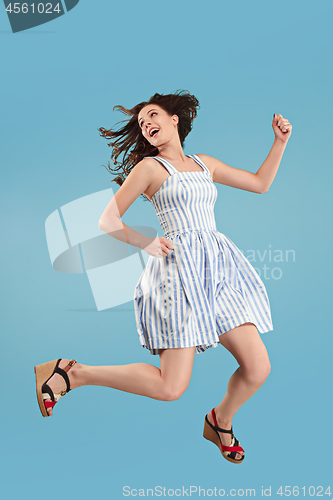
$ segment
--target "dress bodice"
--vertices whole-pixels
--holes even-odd
[[[187,155],[199,164],[202,169],[201,171],[192,171],[180,172],[169,162],[163,158],[157,157],[151,157],[158,161],[166,168],[170,175],[150,200],[153,205],[163,232],[166,238],[171,238],[176,234],[197,230],[216,230],[216,225],[214,213],[214,207],[217,197],[217,189],[213,182],[209,169],[197,155]]]

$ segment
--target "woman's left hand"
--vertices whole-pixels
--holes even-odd
[[[281,114],[275,114],[273,118],[273,120],[272,125],[275,136],[275,138],[281,140],[282,142],[286,142],[288,141],[291,134],[292,128],[292,126],[288,120],[284,118]]]

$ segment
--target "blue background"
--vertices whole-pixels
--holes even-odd
[[[256,488],[256,496],[261,496],[261,487],[272,487],[272,498],[282,498],[276,492],[279,486],[323,486],[323,498],[333,498],[332,469],[331,283],[332,89],[332,2],[220,1],[117,2],[81,0],[73,10],[48,24],[12,35],[4,7],[1,12],[1,131],[2,277],[1,449],[2,496],[8,498],[122,498],[122,487],[140,488],[198,486],[205,488]],[[257,172],[275,140],[271,125],[273,113],[280,113],[294,125],[279,170],[268,194],[260,195],[220,185],[215,211],[218,230],[228,236],[242,251],[295,250],[295,262],[251,262],[254,267],[280,267],[281,279],[264,279],[271,305],[274,330],[262,336],[271,358],[272,372],[263,387],[245,404],[233,419],[236,435],[246,450],[246,459],[239,469],[222,458],[217,448],[202,438],[204,415],[220,402],[237,362],[221,346],[196,356],[191,383],[186,393],[177,402],[160,402],[106,388],[86,387],[70,393],[55,409],[55,417],[42,419],[35,396],[34,365],[59,357],[72,358],[86,364],[97,365],[142,362],[157,364],[159,359],[140,347],[136,330],[133,302],[97,313],[86,275],[59,274],[52,269],[45,241],[44,222],[50,213],[72,200],[116,185],[103,167],[112,152],[96,128],[113,126],[125,116],[111,108],[118,104],[130,107],[158,92],[167,93],[186,88],[199,99],[201,108],[185,145],[185,154],[200,153],[213,155],[231,166]],[[157,225],[153,207],[140,197],[122,218],[127,225]],[[331,495],[324,494],[330,484]]]

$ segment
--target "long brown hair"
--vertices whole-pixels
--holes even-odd
[[[107,145],[112,148],[111,159],[116,167],[111,169],[110,162],[107,163],[107,170],[114,175],[118,174],[116,178],[111,181],[116,183],[121,186],[126,178],[137,163],[147,156],[154,156],[158,155],[158,149],[151,145],[143,136],[138,121],[138,115],[142,108],[150,104],[157,104],[167,112],[170,116],[177,115],[179,119],[177,127],[182,148],[183,147],[185,139],[191,130],[194,118],[197,116],[197,109],[200,107],[197,98],[184,90],[177,90],[175,93],[165,95],[157,93],[152,96],[147,102],[142,102],[130,109],[125,108],[119,105],[114,106],[113,110],[118,109],[125,114],[131,116],[131,118],[117,123],[127,123],[123,127],[115,131],[101,127],[99,128],[100,136],[109,139],[117,139]],[[117,163],[117,158],[123,153],[122,161]]]

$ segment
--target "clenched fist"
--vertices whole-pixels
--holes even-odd
[[[289,121],[280,114],[274,114],[272,125],[273,130],[276,138],[284,142],[288,141],[291,134],[292,128],[292,126]]]

